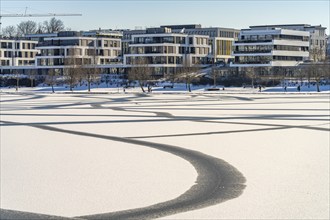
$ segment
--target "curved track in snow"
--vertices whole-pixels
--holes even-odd
[[[188,211],[202,208],[220,203],[237,197],[241,195],[245,187],[245,178],[237,169],[226,162],[220,159],[204,154],[200,152],[169,145],[151,142],[120,137],[102,135],[84,132],[63,129],[42,125],[29,125],[36,128],[54,132],[58,132],[88,137],[99,138],[114,141],[122,142],[155,149],[170,153],[188,161],[196,169],[198,176],[195,184],[183,194],[178,197],[171,200],[156,204],[146,207],[121,211],[91,215],[76,217],[80,219],[153,219]],[[6,121],[0,121],[5,124],[18,123]]]

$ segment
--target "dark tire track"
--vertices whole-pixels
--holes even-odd
[[[171,118],[175,117],[171,114],[166,112],[147,111],[133,110],[128,110],[123,107],[104,107],[103,105],[99,104],[91,104],[92,107],[98,109],[110,109],[116,111],[125,111],[130,112],[147,113],[151,113],[156,115],[154,116],[160,117]]]
[[[28,94],[24,93],[20,93],[16,94],[16,92],[14,95],[25,96],[31,96],[27,98],[15,99],[5,100],[1,100],[1,96],[2,94],[6,95],[11,94],[9,95],[13,95],[12,93],[2,93],[1,91],[0,96],[0,102],[3,103],[9,102],[24,101],[37,99],[41,99],[45,97],[44,95]]]
[[[102,135],[84,132],[68,130],[42,125],[28,125],[33,127],[45,130],[70,134],[88,137],[98,138],[115,141],[147,147],[163,151],[175,155],[184,159],[191,163],[198,173],[196,184],[189,189],[185,193],[174,199],[146,207],[121,211],[90,215],[78,217],[78,218],[89,219],[153,219],[188,211],[199,209],[224,202],[228,200],[236,198],[242,194],[245,187],[246,179],[237,169],[223,160],[199,152],[170,145],[151,142],[120,137]],[[9,124],[17,122],[1,121],[3,123]]]
[[[58,216],[47,215],[35,213],[26,212],[11,210],[4,209],[0,209],[0,219],[3,220],[78,220],[78,218],[69,218]]]

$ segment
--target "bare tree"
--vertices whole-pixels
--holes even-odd
[[[317,88],[316,87],[317,92],[320,92],[320,83],[323,78],[329,78],[329,65],[326,61],[326,56],[325,58],[324,50],[320,47],[315,47],[310,50],[310,54],[312,58],[312,63],[308,64],[307,63],[308,67],[306,69],[305,73],[309,79],[311,78],[315,80]]]
[[[15,73],[16,83],[16,88],[15,89],[17,93],[18,91],[20,79],[20,75],[17,69],[16,68],[13,72],[14,75]]]
[[[48,70],[48,74],[47,74],[45,82],[49,85],[50,85],[52,89],[52,93],[55,93],[54,85],[56,85],[58,74],[58,72],[54,69],[52,68]]]
[[[219,67],[213,66],[211,70],[211,75],[213,79],[213,86],[215,89],[217,81],[219,77],[219,76],[223,76],[228,72],[228,68],[224,67]]]
[[[246,67],[245,70],[245,75],[249,78],[251,79],[251,87],[254,88],[255,81],[257,76],[256,69],[255,67]]]
[[[298,79],[302,85],[305,76],[304,71],[304,67],[303,67],[299,65],[300,66],[296,66],[294,69],[294,78]]]
[[[324,51],[321,47],[315,46],[314,47],[310,49],[309,54],[310,52],[310,57],[311,57],[313,62],[316,62],[323,61],[325,57],[324,58],[325,54]]]
[[[44,25],[43,24],[39,22],[38,25],[36,32],[38,34],[46,33],[46,29]]]
[[[65,27],[63,21],[59,19],[57,19],[54,17],[52,18],[48,21],[44,21],[44,26],[47,33],[52,33],[61,31],[65,30]]]
[[[99,77],[100,73],[100,69],[97,68],[97,63],[98,58],[96,49],[93,49],[89,51],[89,55],[91,56],[90,63],[87,63],[91,65],[88,68],[85,64],[84,78],[87,82],[88,86],[88,92],[92,91],[91,90],[91,83],[93,82]]]
[[[12,26],[9,26],[5,27],[2,31],[3,36],[5,37],[12,38],[17,37],[17,31],[16,27],[11,25]]]
[[[33,87],[35,86],[35,81],[37,73],[37,70],[36,69],[32,69],[28,71],[28,75],[30,80],[30,86]]]
[[[145,93],[144,87],[148,81],[152,79],[152,72],[146,59],[147,58],[141,57],[137,57],[137,58],[133,60],[132,65],[128,73],[128,79],[130,80],[134,80],[138,81],[138,83],[143,93],[144,91]]]
[[[37,23],[33,21],[29,21],[31,20],[28,21],[24,21],[20,22],[17,26],[17,31],[19,36],[22,36],[28,34],[32,34],[36,33],[37,29]]]
[[[306,73],[311,79],[315,80],[316,84],[316,91],[319,92],[320,92],[320,84],[323,78],[324,79],[329,79],[330,77],[330,66],[328,63],[324,62],[314,62],[310,64],[305,68]]]
[[[219,69],[214,66],[213,66],[211,70],[211,74],[213,79],[213,85],[214,89],[216,86],[216,82],[218,77],[220,73]]]
[[[287,86],[285,84],[285,80],[287,79],[287,75],[288,69],[286,67],[276,66],[272,66],[270,70],[271,78],[273,82],[273,86],[275,86],[275,81],[279,81],[281,83],[282,87],[283,87]]]
[[[188,59],[185,59],[181,68],[178,75],[176,77],[177,80],[182,81],[182,80],[184,81],[189,92],[191,92],[191,84],[192,82],[200,77],[199,73],[200,69],[200,67],[199,63],[194,64],[194,65],[189,63]]]
[[[70,87],[70,91],[72,92],[74,87],[76,86],[82,73],[83,69],[80,61],[78,61],[78,59],[71,57],[66,57],[64,63],[65,67],[64,68],[64,75],[66,80],[65,81],[69,86]]]

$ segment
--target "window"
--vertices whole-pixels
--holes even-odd
[[[1,42],[1,48],[7,48],[7,44],[5,42]]]
[[[193,54],[195,54],[195,47],[191,47],[190,49],[190,53]]]

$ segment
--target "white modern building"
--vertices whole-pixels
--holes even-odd
[[[1,69],[9,69],[10,67],[27,66],[34,66],[35,64],[35,58],[36,54],[40,51],[36,48],[38,41],[24,40],[4,39],[0,39],[0,59]]]
[[[155,75],[163,75],[173,73],[179,68],[185,65],[193,66],[194,65],[202,66],[208,64],[208,56],[210,52],[209,37],[204,35],[191,35],[184,33],[172,33],[171,28],[148,28],[145,34],[132,35],[131,41],[129,44],[129,53],[124,55],[124,65],[130,68],[138,57],[143,57],[152,68]]]
[[[326,27],[322,27],[322,25],[299,24],[298,24],[281,24],[277,25],[267,25],[251,26],[249,27],[256,30],[258,29],[263,30],[261,29],[272,28],[278,28],[294,30],[303,31],[308,31],[310,35],[309,46],[310,55],[309,56],[309,60],[313,60],[317,61],[322,60],[325,58],[326,54],[327,42]]]
[[[252,28],[241,30],[239,40],[233,44],[234,48],[233,56],[235,56],[235,60],[231,63],[231,67],[262,67],[285,66],[295,66],[307,59],[309,59],[309,45],[310,33],[306,31],[301,31],[278,28],[274,27],[260,28]]]
[[[96,65],[105,67],[112,64],[117,64],[121,62],[120,58],[121,52],[121,33],[109,33],[87,32],[80,32],[67,31],[58,33],[56,37],[44,38],[43,41],[38,44],[37,49],[41,50],[36,59],[36,65],[38,69],[47,68],[64,68],[67,59],[74,59],[75,64],[88,66],[89,65]]]

